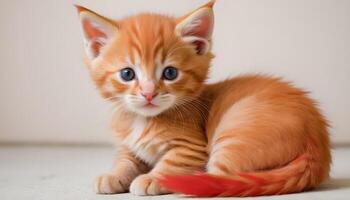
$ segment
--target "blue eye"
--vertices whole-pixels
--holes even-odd
[[[135,79],[135,73],[133,69],[129,68],[125,68],[121,70],[120,73],[120,77],[125,81],[133,81],[131,80]]]
[[[175,67],[169,66],[165,68],[163,72],[163,78],[167,80],[173,80],[177,78],[178,76],[178,71]]]

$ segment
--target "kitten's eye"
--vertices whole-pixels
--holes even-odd
[[[178,75],[178,71],[175,67],[169,66],[165,68],[163,72],[163,78],[167,80],[172,80],[176,79]]]
[[[129,68],[125,68],[121,70],[120,73],[120,77],[125,81],[133,81],[131,80],[135,79],[135,73],[133,69]]]

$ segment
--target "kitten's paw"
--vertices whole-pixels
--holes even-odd
[[[99,194],[113,194],[127,192],[128,190],[128,186],[129,184],[124,180],[120,178],[121,177],[114,174],[106,174],[96,178],[94,188],[96,193]]]
[[[169,194],[170,192],[165,189],[158,184],[158,180],[156,177],[149,174],[139,175],[131,184],[130,187],[130,193],[141,196],[150,195],[154,195]]]

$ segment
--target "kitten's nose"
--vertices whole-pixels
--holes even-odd
[[[142,96],[149,102],[151,102],[153,99],[154,98],[159,94],[157,93],[151,92],[153,93],[141,93]]]
[[[151,102],[153,99],[155,97],[159,94],[155,92],[155,85],[153,81],[146,80],[148,81],[142,81],[141,84],[141,95],[149,102]]]

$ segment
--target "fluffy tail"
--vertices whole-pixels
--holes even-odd
[[[255,196],[268,195],[283,194],[299,192],[310,189],[318,185],[324,178],[324,174],[320,163],[313,160],[310,156],[302,155],[282,168],[259,172],[247,173],[239,173],[232,176],[220,176],[205,174],[178,176],[164,176],[159,183],[172,192],[180,193],[188,195],[201,197],[224,196]]]

